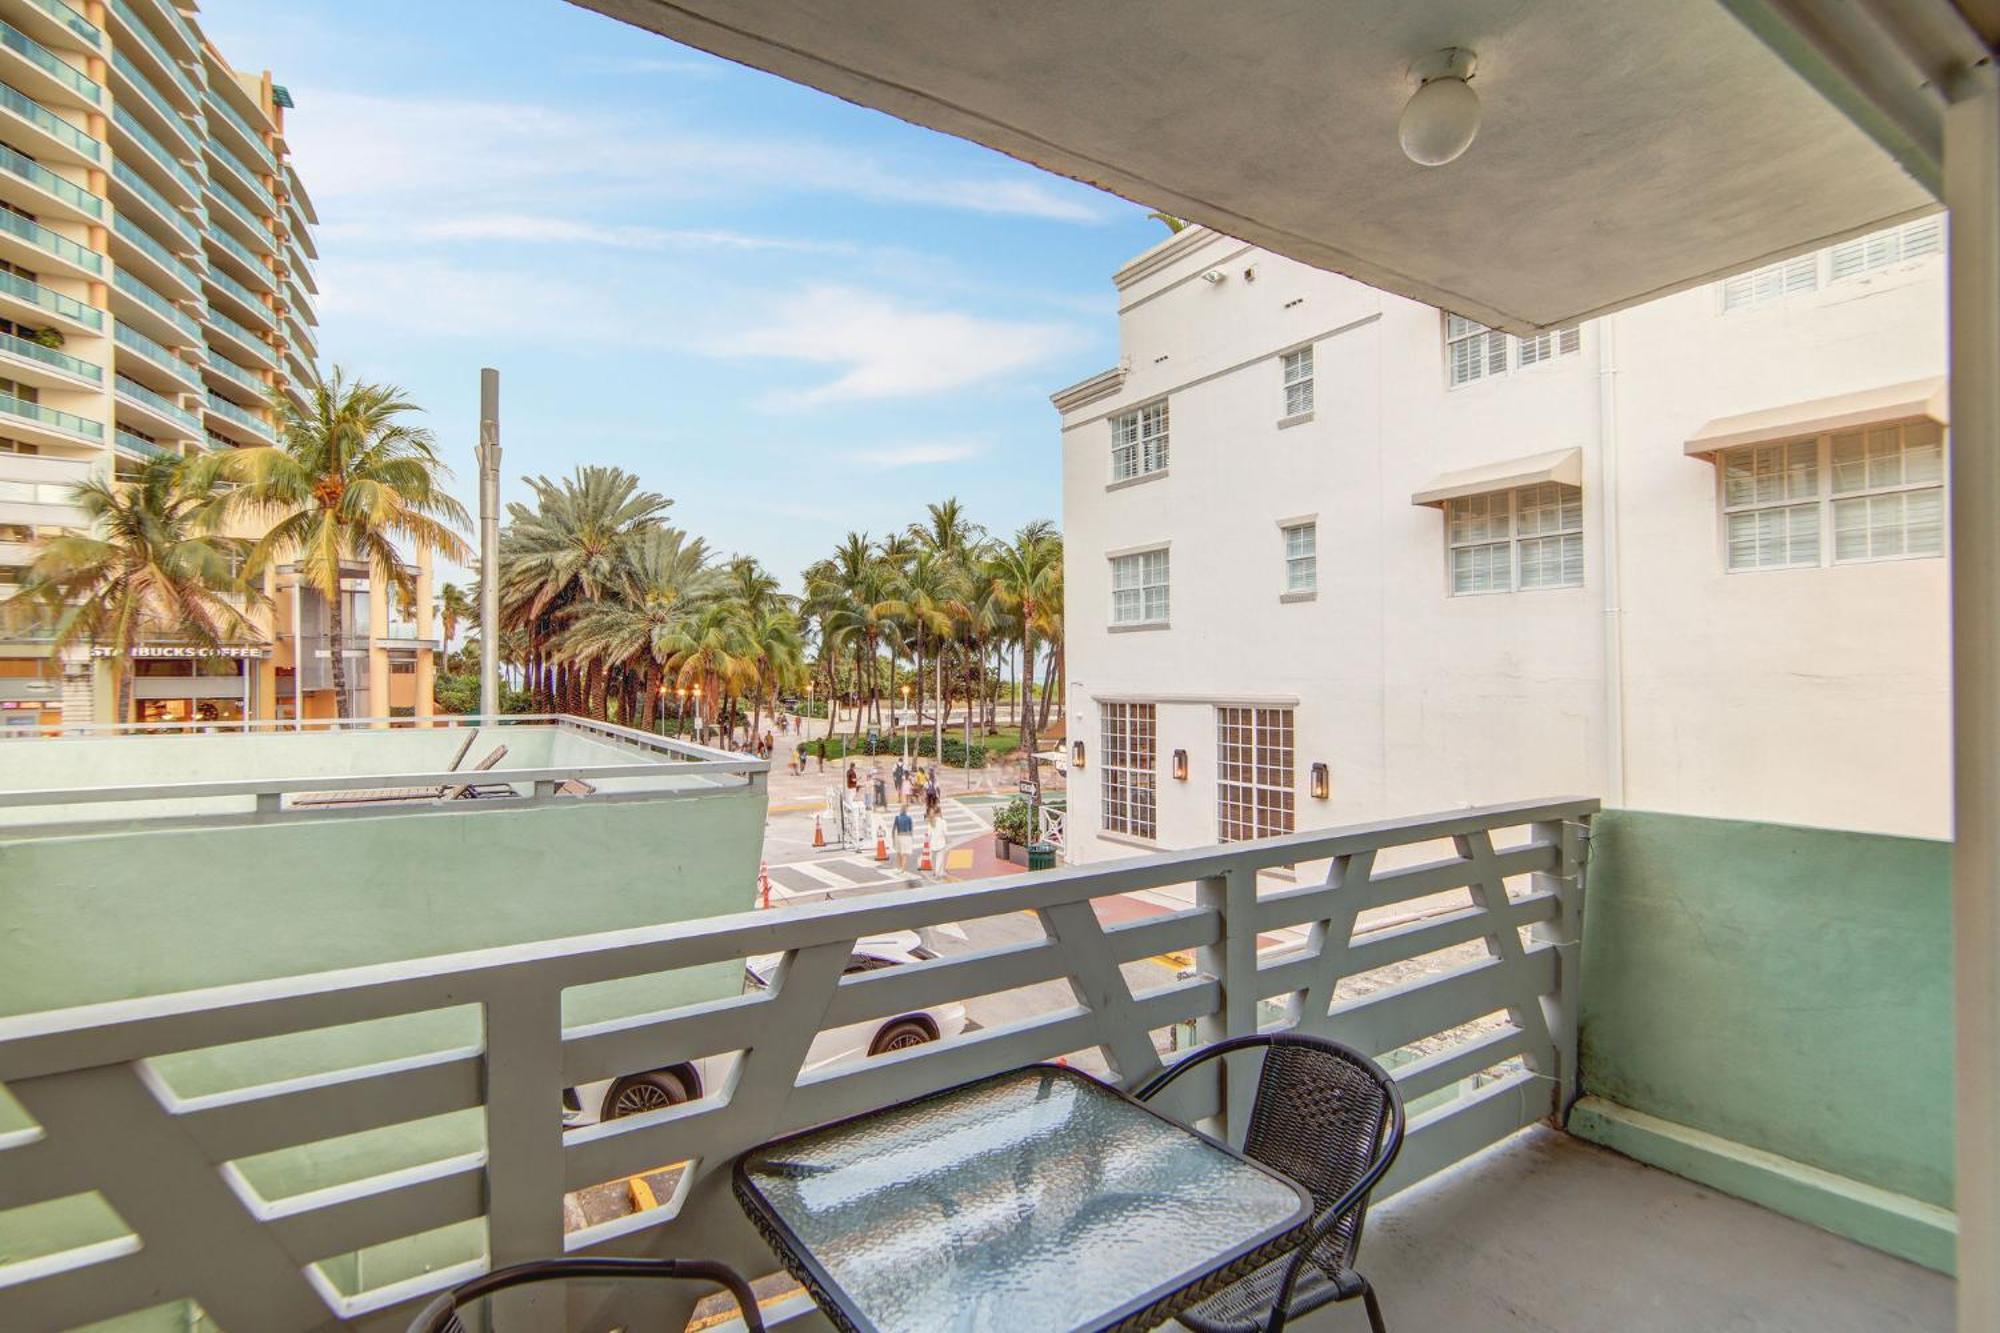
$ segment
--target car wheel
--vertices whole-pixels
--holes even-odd
[[[690,1100],[690,1093],[680,1076],[673,1072],[662,1070],[619,1080],[606,1096],[602,1119],[609,1120],[667,1108]]]
[[[913,1048],[936,1039],[936,1034],[927,1024],[915,1019],[902,1019],[885,1025],[876,1036],[870,1048],[870,1055],[876,1055]]]

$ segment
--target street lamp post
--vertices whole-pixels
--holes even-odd
[[[697,743],[702,743],[704,735],[701,707],[701,686],[698,682],[692,688],[692,696],[694,707],[694,724]]]
[[[678,703],[676,721],[676,735],[686,735],[687,705],[688,692],[685,686],[677,689]]]
[[[909,766],[910,758],[908,732],[907,725],[903,723],[903,718],[900,714],[898,718],[899,730],[903,731],[903,750],[905,767]],[[910,699],[910,685],[906,682],[901,687],[903,708],[902,713],[906,715],[909,711]]]

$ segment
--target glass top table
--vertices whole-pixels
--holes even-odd
[[[1311,1197],[1300,1186],[1076,1070],[1038,1064],[771,1142],[739,1158],[734,1175],[736,1196],[775,1252],[835,1325],[853,1333],[940,1333],[945,1330],[1150,1329],[1291,1249],[1311,1220]]]

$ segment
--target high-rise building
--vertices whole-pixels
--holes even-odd
[[[0,0],[0,598],[12,592],[43,537],[81,526],[69,489],[85,477],[128,475],[144,458],[273,444],[275,402],[303,403],[317,376],[313,211],[284,132],[292,98],[269,74],[237,71],[203,34],[193,13],[166,0]],[[279,568],[266,584],[272,607],[260,615],[261,641],[218,648],[151,642],[137,650],[130,716],[117,719],[114,684],[86,647],[56,655],[24,629],[0,643],[0,723],[22,726],[70,721],[188,721],[332,715],[330,653],[348,656],[352,716],[429,709],[428,568],[420,572],[415,615],[402,614],[359,565],[348,584],[348,643],[328,644],[322,600]]]
[[[1070,780],[1070,851],[1079,861],[1279,834],[1562,790],[1646,810],[1944,838],[1950,831],[1944,221],[1934,214],[1594,320],[1522,339],[1190,226],[1118,272],[1122,363],[1054,395],[1063,422],[1068,734],[1086,763]]]

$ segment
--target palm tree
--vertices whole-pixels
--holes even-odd
[[[244,574],[250,543],[210,532],[209,518],[217,499],[210,479],[174,458],[153,458],[129,481],[90,480],[73,487],[70,500],[88,519],[87,532],[56,536],[42,544],[17,596],[9,601],[53,623],[55,654],[84,641],[107,652],[117,676],[116,719],[129,721],[132,707],[132,651],[143,639],[174,638],[209,647],[249,637],[253,630],[243,608],[268,601]]]
[[[1036,723],[1026,690],[1035,677],[1036,634],[1046,632],[1048,607],[1060,597],[1062,544],[1051,523],[1039,522],[1022,527],[1011,542],[997,545],[989,559],[986,571],[1000,605],[1017,617],[1022,655],[1023,705],[1021,715],[1023,745],[1027,758],[1029,777],[1038,795],[1040,783],[1035,754]]]
[[[801,671],[803,654],[801,629],[796,613],[788,606],[773,602],[747,614],[745,626],[748,642],[753,656],[758,683],[751,728],[754,735],[758,729],[763,704],[768,697],[774,715],[777,710],[777,694],[782,687],[796,679]]]
[[[638,723],[641,729],[652,730],[664,676],[695,612],[721,586],[704,541],[664,525],[637,534],[626,550],[626,568],[614,595],[582,606],[573,624],[554,645],[559,653],[629,671],[637,663]]]
[[[701,698],[714,701],[713,710],[705,716],[705,723],[719,719],[724,701],[757,683],[756,653],[739,611],[724,600],[712,600],[701,606],[666,638],[667,655],[677,663],[676,684],[701,691]]]
[[[446,660],[448,664],[453,640],[460,624],[476,622],[477,606],[456,583],[447,582],[440,588],[438,596],[438,612],[441,620]]]
[[[418,409],[400,388],[347,379],[337,366],[330,377],[313,385],[305,409],[285,399],[276,400],[280,444],[207,455],[197,465],[206,479],[235,483],[214,506],[219,517],[246,511],[272,524],[249,554],[253,575],[281,553],[294,559],[297,576],[321,595],[328,607],[332,673],[337,718],[349,717],[345,656],[345,607],[341,591],[344,567],[353,561],[368,565],[376,585],[407,591],[414,580],[401,547],[406,543],[413,553],[465,562],[471,553],[458,531],[470,523],[465,508],[442,488],[449,474],[430,432],[401,420]]]

